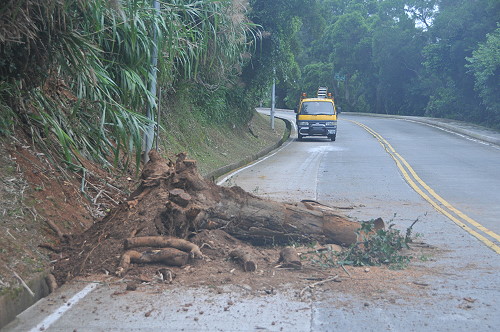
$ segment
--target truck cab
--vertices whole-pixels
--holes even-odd
[[[332,94],[327,92],[327,88],[321,87],[318,90],[317,96],[313,98],[308,98],[305,93],[302,94],[299,107],[296,111],[296,122],[298,130],[298,139],[301,140],[306,136],[325,136],[334,141],[336,140],[337,126],[337,112]]]

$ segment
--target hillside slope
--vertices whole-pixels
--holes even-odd
[[[86,163],[86,171],[74,173],[54,162],[25,139],[15,138],[3,138],[0,142],[0,201],[0,295],[17,293],[23,288],[20,279],[27,281],[49,268],[51,260],[60,259],[59,254],[51,250],[65,237],[83,231],[104,215],[113,206],[124,200],[135,187],[138,174],[134,170],[109,172],[89,162]],[[276,130],[270,130],[267,118],[256,113],[247,125],[238,127],[234,125],[222,126],[204,125],[192,119],[183,124],[176,123],[171,119],[171,128],[163,134],[159,150],[163,154],[170,157],[179,152],[187,151],[191,158],[197,159],[199,167],[204,175],[222,166],[236,162],[255,154],[280,140],[285,132],[285,124],[281,121],[276,121]]]

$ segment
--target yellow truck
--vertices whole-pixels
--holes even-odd
[[[296,111],[296,122],[298,130],[298,139],[301,140],[306,136],[325,136],[334,141],[336,140],[337,128],[337,112],[332,94],[327,92],[327,88],[323,87],[319,87],[316,98],[307,98],[305,93],[302,94],[299,107]]]

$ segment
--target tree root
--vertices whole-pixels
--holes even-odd
[[[173,248],[189,253],[191,258],[202,258],[204,257],[201,251],[197,245],[186,240],[181,239],[177,238],[160,236],[147,236],[145,237],[139,237],[129,238],[125,240],[124,245],[125,249],[130,249],[140,247]]]

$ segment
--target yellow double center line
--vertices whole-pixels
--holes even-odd
[[[500,246],[494,243],[500,241],[500,236],[482,225],[454,207],[448,202],[440,196],[422,180],[404,158],[396,152],[389,142],[385,140],[382,136],[364,124],[354,121],[348,120],[363,128],[376,138],[389,155],[393,158],[397,166],[408,184],[420,195],[427,201],[438,211],[447,217],[463,229],[478,239],[498,254],[500,254]],[[489,239],[490,237],[493,241]]]

